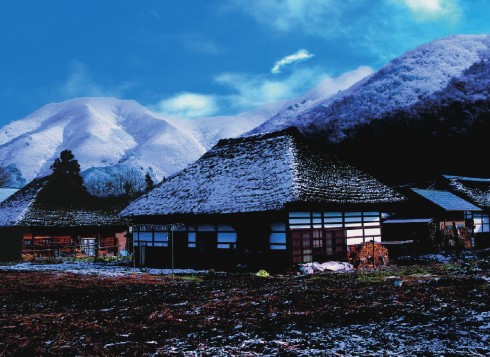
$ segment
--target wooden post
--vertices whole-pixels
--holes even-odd
[[[372,240],[373,250],[373,268],[375,268],[375,240],[374,236]]]

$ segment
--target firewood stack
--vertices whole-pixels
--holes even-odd
[[[361,262],[359,268],[373,267],[373,242],[368,242],[363,244],[359,251],[358,256]],[[384,245],[378,244],[374,244],[374,266],[386,265],[388,262],[388,249],[383,246]]]

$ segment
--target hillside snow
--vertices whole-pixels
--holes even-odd
[[[351,87],[325,100],[313,102],[309,101],[299,103],[284,110],[252,131],[254,133],[278,130],[292,125],[296,126],[305,133],[316,135],[323,132],[328,135],[327,140],[336,143],[345,137],[345,132],[355,126],[384,116],[388,113],[409,107],[430,98],[436,93],[442,91],[449,85],[451,81],[462,76],[474,64],[489,59],[490,35],[456,35],[450,37],[437,40],[421,46],[395,59],[375,73],[365,78]]]
[[[193,120],[167,117],[153,112],[134,101],[111,98],[79,98],[63,102],[49,104],[23,119],[15,121],[0,129],[0,163],[5,167],[16,167],[27,182],[50,173],[50,166],[62,150],[71,149],[81,166],[83,175],[94,179],[99,175],[104,178],[114,172],[135,169],[143,173],[150,172],[154,179],[159,180],[182,169],[202,155],[221,138],[238,136],[260,124],[278,110],[276,106],[263,108],[234,117],[206,118]]]

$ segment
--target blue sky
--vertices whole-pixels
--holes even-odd
[[[178,0],[0,0],[0,125],[22,118],[45,104],[85,96],[112,96],[124,99],[134,99],[156,111],[166,114],[194,117],[237,113],[265,103],[301,95],[327,77],[334,79],[343,75],[360,78],[408,50],[434,39],[457,33],[490,33],[490,1],[479,0]],[[329,82],[333,91],[344,88],[344,77]]]

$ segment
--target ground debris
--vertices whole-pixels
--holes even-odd
[[[102,356],[125,355],[196,355],[204,356],[255,355],[474,355],[490,355],[490,301],[489,264],[485,261],[479,261],[398,268],[387,267],[342,273],[326,273],[304,276],[272,276],[266,279],[248,274],[200,275],[198,279],[183,276],[132,274],[123,276],[91,275],[58,272],[0,271],[0,356],[61,355]],[[394,281],[404,282],[396,287]]]

